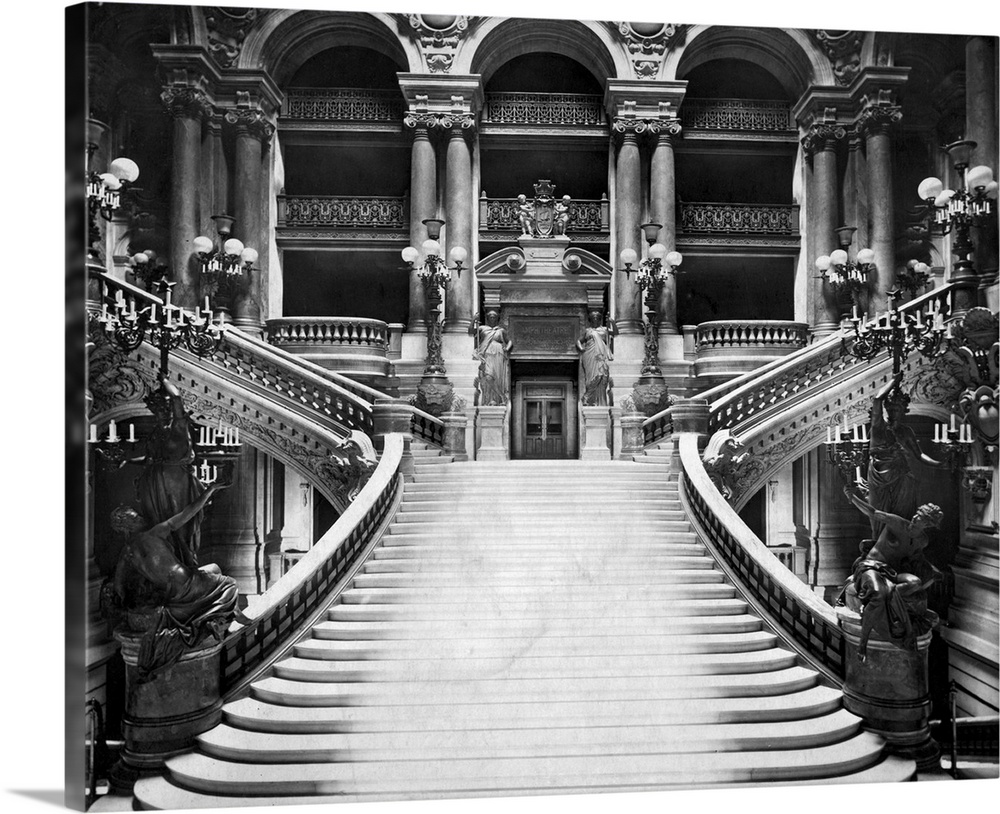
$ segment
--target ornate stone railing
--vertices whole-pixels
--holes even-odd
[[[484,124],[601,126],[606,124],[606,116],[603,104],[603,96],[597,95],[512,92],[487,93],[482,118]]]
[[[267,337],[270,344],[275,346],[300,345],[310,345],[325,346],[334,345],[361,346],[381,351],[383,356],[388,345],[388,325],[382,321],[373,319],[348,317],[285,317],[267,321]]]
[[[280,111],[281,118],[296,119],[338,121],[379,122],[402,122],[404,110],[404,101],[399,91],[384,91],[350,88],[294,88],[288,90]]]
[[[260,597],[252,600],[244,613],[251,621],[230,633],[223,642],[221,663],[223,695],[236,696],[251,678],[293,644],[294,634],[321,613],[347,584],[352,574],[363,562],[394,515],[402,492],[402,478],[399,471],[403,453],[402,435],[386,435],[383,451],[377,468],[358,496],[321,539],[285,574]]]
[[[567,231],[571,233],[609,233],[610,221],[610,203],[606,196],[599,200],[591,199],[573,199],[570,210],[570,219]],[[486,232],[497,231],[521,231],[517,198],[488,198],[483,195],[480,199],[480,231]]]
[[[681,234],[692,234],[711,233],[797,236],[799,231],[799,206],[792,204],[762,204],[740,203],[686,202],[680,204],[678,214],[678,229]]]
[[[806,658],[812,666],[838,682],[844,679],[844,640],[834,609],[818,597],[799,579],[759,540],[717,490],[704,468],[699,451],[697,433],[684,433],[678,438],[681,467],[681,496],[689,517],[693,520],[712,552],[730,574],[734,585],[771,626],[776,635],[784,639]]]
[[[781,320],[721,320],[701,323],[697,326],[694,339],[696,351],[700,357],[716,350],[733,349],[745,349],[776,350],[788,352],[805,347],[809,341],[808,324]]]
[[[408,209],[405,198],[382,196],[354,197],[346,196],[300,196],[278,195],[278,227],[378,228],[391,229],[405,228],[408,223]]]
[[[717,99],[701,99],[685,98],[680,110],[681,123],[685,130],[706,130],[752,132],[796,132],[795,123],[789,102],[777,100]]]

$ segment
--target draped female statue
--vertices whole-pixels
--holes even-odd
[[[609,362],[614,359],[610,344],[611,333],[607,327],[602,326],[602,318],[599,311],[591,311],[589,315],[589,326],[582,337],[577,343],[577,347],[580,352],[583,371],[583,394],[582,403],[586,406],[601,406],[610,404],[609,391],[611,383]]]
[[[476,381],[480,392],[479,406],[501,406],[507,404],[509,393],[509,354],[513,346],[504,328],[498,325],[499,318],[496,311],[489,311],[486,318],[488,323],[478,329],[478,343],[474,357],[480,361],[479,373]]]

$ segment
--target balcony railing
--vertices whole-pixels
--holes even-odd
[[[486,94],[482,120],[485,124],[568,126],[589,126],[600,127],[607,123],[601,95],[509,92]]]
[[[384,357],[388,342],[388,327],[385,322],[373,319],[346,317],[285,317],[277,319],[268,320],[268,343],[278,346],[294,345],[327,346],[358,346],[370,348],[380,352]]]
[[[278,227],[388,228],[395,229],[405,228],[408,223],[408,209],[405,198],[380,196],[359,197],[339,196],[297,196],[279,195],[278,200]]]
[[[679,231],[683,234],[701,234],[710,233],[797,236],[799,231],[799,206],[791,204],[763,204],[694,202],[680,204],[678,216]]]
[[[700,358],[711,355],[713,351],[722,351],[734,349],[746,349],[763,351],[774,350],[787,352],[806,346],[809,338],[808,324],[779,320],[722,320],[702,323],[697,326],[694,339],[696,352]]]
[[[680,114],[682,125],[686,130],[705,130],[751,132],[795,132],[795,123],[792,116],[790,103],[778,100],[713,99],[685,99],[681,107]]]
[[[296,88],[288,91],[281,109],[281,117],[290,119],[367,122],[402,122],[404,109],[400,91],[385,91],[350,88]]]
[[[605,195],[601,200],[591,199],[573,199],[570,210],[570,219],[567,232],[608,233],[610,220],[610,204]],[[514,198],[492,198],[480,197],[480,231],[486,232],[499,231],[520,231],[518,201]]]

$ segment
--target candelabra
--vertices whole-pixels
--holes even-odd
[[[644,357],[640,377],[662,378],[662,373],[659,366],[659,302],[661,292],[669,277],[676,274],[683,259],[682,255],[675,251],[668,252],[664,245],[655,241],[662,224],[647,223],[640,226],[649,247],[646,259],[639,262],[638,269],[633,268],[638,259],[635,250],[628,248],[623,250],[619,255],[628,279],[634,270],[637,274],[635,282],[645,294],[644,301],[647,319],[645,326]]]
[[[973,442],[971,427],[964,422],[959,424],[954,413],[950,419],[950,423],[943,423],[935,424],[934,436],[933,441],[940,453],[941,460],[945,461],[951,470],[956,470],[962,467],[972,446]]]
[[[409,246],[402,250],[401,255],[409,270],[416,270],[425,291],[428,309],[427,334],[427,351],[424,376],[446,376],[442,352],[441,329],[439,320],[442,298],[441,291],[448,288],[451,282],[450,272],[455,271],[459,278],[467,257],[467,250],[461,246],[452,247],[448,257],[454,265],[450,268],[441,256],[441,247],[438,241],[444,221],[432,218],[421,221],[427,229],[428,239],[422,243],[421,250]]]
[[[843,427],[827,427],[826,445],[828,460],[836,467],[845,484],[853,483],[862,488],[866,487],[866,481],[862,474],[867,471],[869,460],[869,449],[870,441],[867,424],[857,424],[849,427],[845,417]]]
[[[840,304],[850,303],[855,309],[861,306],[860,295],[869,291],[870,285],[869,274],[874,268],[874,252],[869,247],[858,250],[856,261],[850,260],[848,252],[856,227],[843,226],[836,229],[841,248],[828,255],[822,255],[816,259],[815,265],[825,283],[831,287]]]
[[[89,119],[88,126],[89,130],[86,147],[86,193],[88,208],[89,253],[91,258],[98,258],[102,255],[98,247],[101,235],[98,217],[110,222],[122,203],[122,195],[126,192],[139,176],[139,169],[136,163],[130,159],[122,157],[117,158],[112,161],[107,172],[98,173],[90,169],[94,154],[98,151],[101,132],[107,129],[105,124]]]
[[[959,140],[942,148],[950,155],[961,183],[957,190],[946,188],[941,180],[935,177],[927,177],[918,185],[918,194],[925,204],[922,215],[927,221],[930,230],[943,236],[955,232],[952,248],[956,256],[951,282],[958,284],[960,293],[957,305],[961,312],[974,305],[978,285],[971,255],[973,247],[970,235],[970,228],[985,226],[994,214],[998,188],[991,169],[984,165],[968,168],[971,151],[977,146],[975,141]]]
[[[99,437],[98,426],[91,424],[89,430],[88,443],[108,466],[112,468],[118,468],[124,461],[135,457],[138,441],[136,435],[134,423],[130,423],[126,437],[119,435],[117,421],[111,420],[108,425],[107,433],[103,439]]]
[[[256,250],[246,246],[239,240],[230,236],[235,219],[227,215],[215,215],[211,217],[216,224],[216,230],[219,236],[219,247],[210,237],[198,236],[193,242],[194,251],[201,268],[202,293],[212,297],[211,303],[219,310],[221,318],[228,319],[235,297],[245,286],[253,267],[259,256]]]
[[[854,306],[851,321],[854,335],[843,339],[848,351],[857,358],[867,361],[872,359],[883,350],[888,350],[893,360],[893,374],[900,373],[903,359],[915,349],[928,358],[935,356],[940,349],[942,338],[952,339],[952,330],[950,324],[946,330],[939,300],[935,300],[933,310],[925,316],[922,310],[917,310],[913,313],[903,313],[896,308],[895,301],[900,294],[899,289],[887,292],[890,310],[875,317],[872,323],[867,323],[864,317],[858,315],[857,305]]]
[[[930,283],[930,265],[912,258],[906,265],[903,271],[898,272],[895,280],[898,287],[907,291],[911,298],[916,296],[918,290],[923,290]]]
[[[160,350],[160,372],[167,375],[169,351],[183,345],[200,357],[211,354],[217,349],[224,332],[223,319],[216,320],[206,301],[206,313],[199,306],[193,314],[171,303],[171,290],[174,283],[160,282],[166,297],[159,311],[155,302],[142,309],[137,309],[135,297],[126,300],[122,291],[118,290],[113,306],[109,308],[107,296],[102,297],[102,308],[95,321],[124,352],[131,352],[147,340]]]

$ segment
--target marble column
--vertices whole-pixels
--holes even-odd
[[[996,179],[998,171],[998,132],[997,41],[996,37],[974,36],[968,39],[966,45],[966,131],[965,138],[976,141],[977,145],[972,152],[969,166],[986,165],[992,169]],[[990,225],[973,231],[973,241],[975,248],[975,266],[981,280],[981,285],[996,285],[998,270],[998,233],[997,208],[994,204],[994,216]]]
[[[446,148],[446,247],[444,259],[450,260],[450,251],[457,246],[467,250],[469,258],[461,276],[452,271],[451,283],[446,296],[444,333],[467,334],[471,328],[473,315],[473,290],[474,274],[469,266],[473,254],[472,209],[475,204],[472,191],[472,166],[470,149],[465,137],[472,132],[472,116],[465,118],[456,118],[451,127]]]
[[[428,127],[425,122],[413,121],[414,134],[411,152],[410,209],[410,245],[418,249],[427,238],[427,231],[422,221],[435,216],[437,205],[437,166],[434,146],[431,142]],[[416,269],[409,273],[409,311],[407,331],[425,331],[426,319],[426,299],[423,285]]]
[[[259,482],[258,450],[244,443],[234,467],[233,485],[215,494],[206,512],[202,528],[202,550],[199,554],[199,563],[216,562],[223,573],[235,579],[241,594],[258,594],[264,590],[262,557],[263,540],[258,538],[257,520]]]
[[[675,164],[672,138],[680,133],[680,123],[660,126],[651,159],[650,188],[651,221],[662,224],[659,240],[670,252],[676,248],[676,185]],[[677,301],[675,276],[668,275],[659,298],[659,331],[661,335],[678,333],[676,311]]]
[[[865,137],[867,164],[869,219],[871,229],[868,246],[874,253],[875,271],[870,278],[872,285],[869,311],[873,314],[887,309],[887,292],[893,288],[895,279],[894,214],[894,196],[892,170],[892,142],[891,129],[901,118],[901,111],[897,105],[872,105],[861,114],[859,125]]]
[[[167,86],[160,96],[173,118],[173,133],[170,220],[170,242],[171,276],[176,285],[172,293],[173,302],[182,306],[195,307],[199,298],[199,267],[193,255],[193,240],[199,235],[198,206],[201,160],[202,120],[212,109],[207,97],[201,90],[186,86]]]
[[[838,247],[835,230],[838,226],[837,144],[846,135],[843,128],[830,125],[813,125],[803,142],[807,154],[811,155],[812,169],[808,179],[810,186],[810,202],[814,210],[810,219],[810,253],[808,265],[812,289],[811,323],[814,336],[826,336],[839,328],[840,310],[831,287],[824,282],[815,271],[814,261],[817,257],[829,254]]]
[[[264,292],[263,267],[266,262],[267,237],[263,229],[263,196],[266,168],[263,162],[264,148],[275,130],[259,108],[238,108],[226,111],[225,122],[235,130],[234,183],[234,236],[259,252],[259,261],[251,273],[243,291],[235,297],[233,309],[234,325],[252,333],[259,333],[263,330],[262,307]]]
[[[817,523],[812,531],[816,557],[813,566],[814,587],[822,590],[825,600],[832,602],[851,573],[854,562],[859,555],[860,540],[870,536],[870,528],[865,517],[842,495],[843,483],[837,468],[822,455],[822,451],[816,450],[816,471],[819,486],[813,496],[818,503],[810,513]]]
[[[640,155],[637,135],[634,129],[615,123],[615,132],[620,138],[616,164],[615,213],[615,227],[617,254],[627,248],[632,248],[640,258],[642,254],[640,229],[641,209]],[[615,318],[619,332],[624,335],[642,335],[643,325],[640,288],[623,273],[615,273]],[[614,257],[611,264],[616,267],[620,265],[619,257]]]

